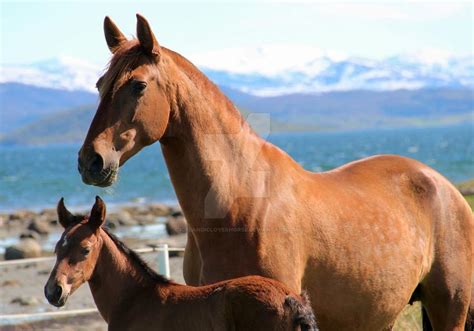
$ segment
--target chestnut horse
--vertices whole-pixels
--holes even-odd
[[[144,147],[159,140],[175,191],[188,223],[188,236],[184,264],[184,278],[189,285],[205,284],[246,275],[257,274],[281,281],[297,293],[303,288],[307,289],[321,330],[379,330],[390,327],[407,302],[420,299],[435,330],[464,330],[469,311],[473,314],[472,291],[474,236],[474,219],[468,204],[452,184],[436,171],[415,160],[393,155],[376,156],[350,163],[328,172],[314,173],[304,169],[283,151],[256,135],[241,116],[236,108],[204,74],[182,56],[159,45],[147,21],[137,14],[137,39],[128,40],[108,17],[104,21],[105,38],[113,55],[107,71],[97,82],[101,100],[79,154],[78,166],[84,183],[100,186],[110,186],[117,177],[119,167]]]
[[[70,295],[85,282],[88,281],[95,302],[100,313],[109,326],[109,330],[180,330],[246,330],[317,331],[314,315],[305,294],[296,295],[283,284],[274,280],[258,276],[250,276],[224,281],[211,285],[199,287],[180,285],[157,274],[135,253],[104,227],[106,208],[104,202],[98,196],[89,217],[74,216],[65,208],[63,198],[58,205],[58,219],[65,230],[56,246],[57,261],[45,286],[45,296],[52,305],[59,307],[63,306]]]

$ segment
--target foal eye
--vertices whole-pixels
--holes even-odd
[[[135,94],[140,94],[144,91],[147,86],[147,83],[144,81],[133,80],[132,83],[132,89]]]
[[[84,247],[86,248],[82,248],[81,251],[82,254],[85,255],[89,254],[91,250],[89,247]]]

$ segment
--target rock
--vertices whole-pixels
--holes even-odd
[[[26,238],[21,240],[18,244],[7,247],[5,251],[5,260],[21,259],[26,258],[30,258],[39,257],[41,254],[41,247],[37,241],[31,238]]]
[[[140,215],[135,217],[136,220],[139,225],[144,225],[151,224],[155,223],[155,219],[156,217],[152,215],[148,214],[149,215]]]
[[[130,206],[124,207],[123,206],[122,211],[128,212],[131,216],[143,215],[145,215],[149,214],[149,210],[147,206],[145,205],[140,205],[138,206]]]
[[[49,223],[45,220],[41,218],[34,218],[30,223],[27,228],[29,230],[34,231],[40,234],[41,235],[45,235],[49,234],[50,230]]]
[[[20,282],[18,280],[14,279],[8,279],[10,280],[6,280],[1,283],[1,287],[14,286],[19,286],[20,284]]]
[[[131,216],[129,212],[124,210],[117,211],[119,212],[109,214],[108,219],[109,223],[114,223],[117,227],[118,225],[127,226],[136,225],[137,221]]]
[[[57,217],[57,213],[56,209],[52,208],[47,208],[49,209],[44,209],[38,214],[44,217],[49,220],[58,218]]]
[[[31,211],[27,210],[17,210],[9,215],[9,220],[21,220],[32,219],[35,215],[35,213]]]
[[[183,213],[179,206],[174,206],[176,207],[171,207],[170,210],[170,216],[175,217],[183,216]]]
[[[10,301],[10,303],[19,304],[23,306],[29,306],[38,304],[39,302],[37,298],[33,296],[22,296],[20,297],[16,297]]]
[[[185,233],[187,232],[187,225],[184,217],[180,216],[178,217],[169,217],[166,222],[166,230],[169,235],[175,235]]]
[[[112,229],[112,230],[117,228],[119,225],[118,221],[117,220],[113,220],[107,219],[105,225],[107,228]]]
[[[22,232],[19,237],[21,239],[30,238],[36,240],[40,240],[40,236],[38,232],[30,230],[25,230],[27,231]]]
[[[171,211],[171,208],[165,204],[153,203],[148,206],[150,214],[151,214],[156,217],[162,216],[166,216],[170,215]]]

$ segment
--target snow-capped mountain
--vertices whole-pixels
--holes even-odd
[[[388,90],[444,87],[457,88],[474,88],[474,55],[455,56],[439,51],[424,51],[409,55],[399,55],[379,60],[351,57],[342,54],[304,46],[300,47],[279,45],[254,48],[236,48],[189,55],[189,59],[196,64],[217,84],[254,95],[265,96],[298,93],[311,93],[354,90]],[[0,67],[0,82],[14,82],[37,86],[61,89],[95,91],[95,83],[104,67],[68,57],[61,57],[28,65],[14,66],[4,65]]]
[[[42,87],[73,91],[77,90],[82,91],[96,92],[95,83],[103,70],[101,66],[75,58],[62,56],[60,57],[32,63],[27,65],[0,65],[0,83],[18,83]]]
[[[251,94],[264,96],[288,94],[356,90],[388,90],[445,87],[456,88],[474,88],[474,54],[457,56],[442,51],[432,50],[421,51],[414,54],[403,54],[379,60],[346,56],[339,53],[323,51],[317,48],[301,47],[270,46],[256,49],[231,49],[195,55],[194,60],[208,75],[214,82]]]

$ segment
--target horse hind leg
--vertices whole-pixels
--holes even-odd
[[[433,331],[433,329],[427,313],[426,309],[422,304],[421,306],[422,327],[422,331]],[[410,299],[409,304],[412,305],[416,302],[421,301],[421,284],[419,284],[416,288],[412,295]]]
[[[474,269],[474,244],[473,240],[474,222],[472,211],[468,204],[455,188],[451,184],[443,185],[442,180],[437,179],[438,187],[427,201],[432,205],[433,260],[428,273],[420,283],[420,298],[433,330],[473,331],[468,316],[472,310],[471,304],[473,275]]]
[[[464,282],[460,279],[456,280],[456,277],[452,277],[449,281],[445,279],[446,275],[440,271],[429,276],[423,283],[421,289],[421,299],[424,311],[423,324],[423,330],[451,330],[462,331],[466,330],[473,331],[472,328],[468,328],[468,324],[467,317],[469,309],[470,299],[470,283]]]

